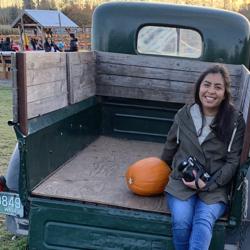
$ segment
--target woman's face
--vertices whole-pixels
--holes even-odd
[[[221,103],[224,99],[225,93],[225,84],[222,75],[219,73],[210,73],[205,76],[205,77],[201,83],[200,87],[199,96],[200,100],[202,104],[204,114],[206,115],[215,116],[218,111],[219,107]]]

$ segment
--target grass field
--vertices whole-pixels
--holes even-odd
[[[16,138],[12,127],[7,126],[7,121],[12,119],[12,103],[11,88],[7,86],[0,86],[0,175],[5,174],[7,167],[11,154],[16,142]],[[4,216],[0,216],[0,250],[22,250],[26,249],[26,237],[15,237],[11,234],[6,231],[4,225]]]
[[[4,174],[6,170],[10,156],[14,147],[16,141],[15,139],[15,135],[13,129],[7,125],[7,121],[11,119],[12,119],[12,99],[10,87],[8,87],[0,86],[0,139],[0,175]]]

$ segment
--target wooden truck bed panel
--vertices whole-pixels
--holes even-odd
[[[140,159],[151,156],[160,156],[163,147],[163,143],[157,143],[131,140],[121,139],[103,136],[101,136],[65,164],[54,174],[33,190],[32,194],[47,197],[53,197],[95,203],[142,210],[167,213],[169,211],[166,209],[165,200],[163,195],[155,197],[141,197],[133,194],[127,187],[124,175],[128,166],[134,162]]]

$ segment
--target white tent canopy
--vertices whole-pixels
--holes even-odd
[[[39,26],[42,28],[55,28],[59,27],[66,28],[78,28],[80,27],[76,24],[74,22],[61,12],[56,10],[40,10],[26,9],[18,16],[12,24],[12,28],[16,28],[21,25],[35,27],[35,26]]]

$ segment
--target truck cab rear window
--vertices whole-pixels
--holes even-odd
[[[193,58],[199,58],[202,54],[202,49],[203,45],[201,35],[195,30],[171,27],[149,26],[143,26],[139,31],[137,41],[137,51],[142,54],[146,54],[161,55],[182,57]]]

